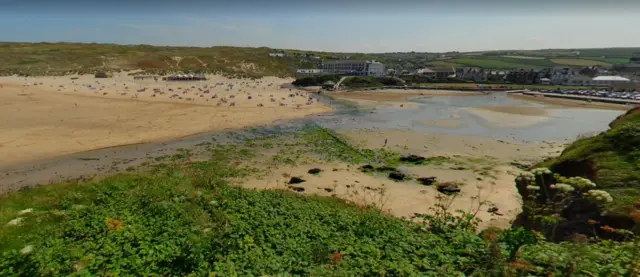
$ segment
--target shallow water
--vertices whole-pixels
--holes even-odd
[[[33,162],[8,166],[0,169],[0,194],[23,187],[70,179],[103,175],[124,171],[129,167],[134,167],[159,156],[176,154],[180,148],[199,150],[204,150],[205,146],[196,146],[205,142],[233,142],[246,137],[285,133],[294,131],[305,125],[316,124],[326,128],[337,130],[367,128],[382,130],[387,129],[408,129],[413,131],[488,137],[508,140],[535,141],[572,139],[581,134],[604,131],[612,120],[624,112],[592,109],[552,109],[549,121],[525,127],[511,128],[501,128],[493,126],[483,119],[459,109],[463,107],[492,106],[545,107],[541,104],[507,98],[505,93],[500,94],[457,97],[447,96],[415,99],[411,101],[418,104],[419,108],[390,108],[378,109],[372,112],[359,110],[324,96],[319,96],[319,101],[331,105],[336,111],[330,114],[313,116],[303,119],[278,121],[271,125],[241,130],[202,133],[176,140],[166,142],[121,146],[79,153]],[[458,128],[444,128],[413,123],[417,120],[426,120],[447,119],[455,117],[463,123]]]
[[[418,108],[384,108],[378,109],[373,113],[369,113],[340,120],[340,124],[327,124],[331,122],[324,122],[320,125],[340,129],[365,128],[388,129],[409,129],[415,131],[460,135],[478,136],[521,141],[555,141],[569,139],[574,139],[578,136],[606,130],[610,122],[624,112],[612,110],[574,108],[558,109],[560,108],[547,109],[549,120],[527,126],[517,127],[499,127],[460,108],[467,107],[494,106],[523,107],[535,107],[546,108],[544,104],[530,102],[508,98],[506,93],[494,93],[489,95],[467,96],[442,96],[414,99],[410,101],[417,104]],[[438,120],[440,119],[454,119],[462,123],[456,127],[444,127],[432,126],[416,123],[416,121],[427,120]]]

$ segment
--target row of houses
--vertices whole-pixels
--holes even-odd
[[[457,81],[482,83],[486,82],[501,83],[528,84],[572,85],[579,86],[611,86],[623,83],[630,83],[631,79],[620,76],[614,76],[610,71],[594,67],[586,67],[577,69],[565,67],[534,69],[498,70],[492,70],[480,68],[464,67],[460,68],[448,67],[435,67],[419,69],[408,75],[416,75],[427,79],[433,82],[446,82]]]

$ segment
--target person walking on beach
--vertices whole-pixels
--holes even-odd
[[[383,147],[386,147],[388,141],[385,137],[385,139]]]

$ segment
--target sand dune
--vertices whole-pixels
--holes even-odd
[[[272,77],[256,80],[235,80],[217,76],[209,76],[210,80],[202,82],[167,82],[148,80],[134,82],[132,76],[122,76],[99,80],[91,76],[79,76],[74,81],[69,77],[44,77],[32,78],[0,77],[0,134],[0,147],[1,165],[120,145],[132,144],[176,138],[202,132],[238,128],[270,123],[276,120],[303,117],[307,115],[328,112],[332,109],[309,99],[308,92],[280,88],[281,83],[289,83],[293,80]]]

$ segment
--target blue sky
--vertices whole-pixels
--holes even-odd
[[[520,0],[507,1],[493,0],[471,2],[454,0],[445,1],[405,2],[354,2],[331,0],[320,2],[305,1],[235,2],[226,3],[213,1],[176,2],[95,1],[91,0],[77,1],[0,0],[0,41],[22,41],[26,42],[57,41],[186,46],[211,46],[218,45],[249,46],[347,52],[390,52],[411,51],[430,52],[516,49],[619,47],[640,47],[640,6],[632,1],[553,1],[541,0],[512,4]]]

